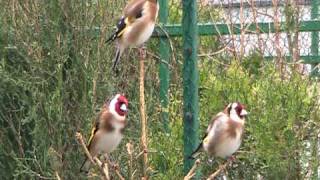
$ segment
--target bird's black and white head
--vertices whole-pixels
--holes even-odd
[[[128,112],[128,101],[125,96],[120,94],[116,94],[112,100],[110,101],[109,108],[110,113],[112,113],[115,117],[115,119],[122,121],[124,120]]]
[[[239,102],[235,102],[228,104],[228,105],[225,110],[230,117],[232,119],[238,121],[236,120],[243,121],[244,121],[246,116],[248,115],[248,112],[246,110],[244,105]]]

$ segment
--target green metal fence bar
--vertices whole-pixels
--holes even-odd
[[[232,28],[226,24],[219,24],[208,23],[204,24],[198,24],[198,29],[199,35],[203,36],[204,35],[221,35],[240,34],[241,32],[241,25],[239,24],[233,24],[233,28]],[[275,31],[274,23],[257,23],[257,27],[256,24],[244,24],[243,27],[247,27],[246,34],[252,34],[256,33],[257,28],[261,31],[258,33],[274,33]],[[302,21],[300,25],[299,30],[301,32],[305,32],[320,31],[320,21],[318,20],[312,20],[310,21]],[[169,25],[165,25],[164,28],[168,35],[172,37],[177,36],[181,36],[182,28],[183,27],[179,24],[173,24]],[[163,30],[157,27],[154,33],[154,36],[166,36],[166,35],[163,31]],[[282,22],[280,26],[280,32],[285,32],[287,31],[286,26],[284,22]]]
[[[187,173],[192,166],[194,161],[189,158],[188,157],[196,147],[199,141],[198,138],[198,127],[199,129],[198,113],[199,109],[198,104],[198,86],[199,82],[197,62],[198,29],[197,22],[197,7],[196,0],[183,0],[182,3],[183,3],[182,28],[181,30],[183,39],[183,55],[184,59],[183,68],[183,108],[184,130],[184,172]]]
[[[161,119],[164,125],[165,132],[169,132],[169,122],[168,109],[169,99],[168,95],[170,76],[169,66],[170,54],[170,47],[169,42],[167,37],[160,36],[159,49],[160,57],[161,61],[159,67],[160,88],[160,92],[161,112]],[[167,23],[168,15],[168,1],[166,0],[161,0],[160,3],[160,12],[159,19],[160,23],[162,26]]]
[[[320,63],[320,56],[299,56],[302,61],[301,62],[301,63],[308,64],[315,64]],[[272,60],[277,57],[269,56],[264,56],[264,59],[267,60]],[[285,56],[283,57],[287,60],[292,60],[292,57],[290,56]]]
[[[311,39],[311,54],[314,56],[319,56],[319,32],[312,32]],[[319,0],[312,0],[311,13],[311,19],[313,20],[319,18],[319,4],[320,4]],[[312,66],[312,70],[313,69],[311,73],[312,76],[318,76],[320,73],[318,72],[319,70],[319,68],[315,68],[315,66]],[[320,61],[317,62],[320,63]],[[320,24],[319,22],[318,24]]]

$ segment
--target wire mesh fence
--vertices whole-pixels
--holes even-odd
[[[202,53],[207,54],[220,50],[219,47],[226,47],[218,53],[214,53],[215,55],[238,59],[256,52],[269,59],[279,58],[283,61],[303,62],[299,60],[305,60],[306,64],[309,59],[313,64],[320,61],[319,56],[315,51],[319,52],[319,41],[315,42],[320,37],[317,31],[312,31],[303,30],[303,27],[310,26],[301,24],[306,21],[319,20],[318,14],[314,9],[318,7],[317,3],[313,3],[309,0],[300,0],[296,1],[290,0],[204,0],[198,0],[198,17],[199,24],[212,24],[217,33],[213,34],[216,36],[217,49],[202,49]],[[182,15],[182,6],[181,1],[174,0],[169,2],[169,18],[169,24],[178,24]],[[312,71],[310,65],[302,66],[305,73]],[[225,29],[230,33],[220,33],[221,29],[218,25],[225,25]],[[203,44],[200,38],[200,46]],[[314,21],[311,25],[318,23]]]

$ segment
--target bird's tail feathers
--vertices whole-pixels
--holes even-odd
[[[80,169],[80,172],[87,173],[88,173],[91,165],[91,161],[87,158],[86,158],[82,165]]]
[[[105,42],[108,44],[114,41],[117,37],[117,33],[113,33]]]
[[[192,152],[192,153],[189,157],[189,159],[194,159],[200,154],[200,150],[202,147],[203,143],[201,142],[198,146],[196,150]]]
[[[116,53],[116,55],[113,61],[112,70],[115,71],[116,69],[116,67],[119,62],[120,58],[122,54],[122,50],[123,52],[122,48],[118,47]]]
[[[127,22],[125,21],[129,18],[122,17],[121,18],[118,23],[116,28],[116,32],[111,35],[106,41],[106,43],[108,43],[112,42],[116,39],[122,36],[123,32],[124,33],[127,26]]]

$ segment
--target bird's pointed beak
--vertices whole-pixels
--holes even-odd
[[[123,103],[120,107],[120,108],[123,112],[127,112],[128,110],[126,105],[124,104]]]
[[[245,116],[249,114],[245,109],[242,109],[241,114],[240,112],[240,116]]]

